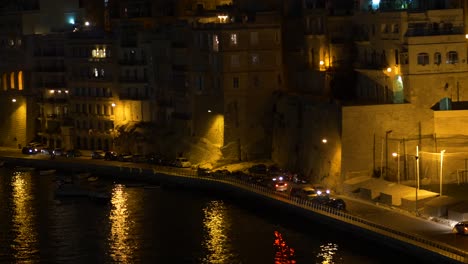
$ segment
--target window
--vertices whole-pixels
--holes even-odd
[[[254,75],[253,78],[253,83],[254,87],[258,87],[260,84],[259,77],[258,75]]]
[[[236,45],[238,44],[238,40],[237,35],[236,33],[232,33],[230,37],[230,41],[231,45]]]
[[[399,33],[399,24],[394,24],[393,27],[393,33]]]
[[[231,66],[234,67],[239,67],[240,63],[239,62],[239,55],[231,55]]]
[[[423,65],[423,66],[427,64],[429,64],[429,57],[428,53],[419,53],[417,57],[417,61],[418,65]]]
[[[437,52],[434,54],[434,64],[439,65],[441,64],[441,53]]]
[[[251,32],[250,35],[250,41],[251,45],[257,45],[258,43],[258,32]]]
[[[447,58],[446,63],[449,64],[453,64],[458,63],[458,55],[456,51],[449,51],[447,54]]]
[[[381,24],[381,33],[388,33],[389,31],[389,26],[386,24]]]
[[[219,50],[219,40],[218,35],[214,34],[216,35],[213,35],[213,39],[212,43],[213,47],[213,51],[218,52]]]
[[[252,54],[251,57],[251,61],[252,65],[257,65],[259,62],[259,55],[257,54]]]
[[[233,80],[233,88],[239,88],[239,78],[238,77],[234,77]]]

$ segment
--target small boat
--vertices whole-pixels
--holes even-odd
[[[50,175],[55,173],[57,171],[54,169],[51,169],[47,170],[43,170],[39,171],[39,175]]]
[[[90,190],[85,189],[80,187],[73,184],[62,184],[56,189],[55,194],[56,197],[85,197],[93,199],[106,201],[110,201],[111,197],[109,194],[102,192]]]
[[[98,180],[98,177],[94,176],[91,176],[86,179],[90,182],[93,182]]]
[[[35,170],[35,168],[31,167],[17,166],[15,169],[16,171],[21,172],[30,172]]]
[[[79,179],[83,179],[88,178],[92,175],[91,174],[90,172],[82,172],[84,173],[79,173],[76,175],[78,178]]]

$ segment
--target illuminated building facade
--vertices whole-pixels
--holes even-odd
[[[39,110],[37,118],[36,127],[38,137],[36,140],[44,143],[51,147],[56,148],[67,147],[72,146],[72,139],[70,133],[70,128],[74,126],[69,111],[69,100],[70,92],[67,85],[67,81],[65,63],[65,34],[49,34],[47,35],[30,35],[26,37],[26,41],[29,61],[31,78],[31,85],[35,91],[35,96]]]
[[[111,149],[113,145],[116,112],[119,106],[116,102],[117,96],[116,81],[118,77],[114,57],[115,50],[111,36],[101,31],[85,31],[70,33],[67,38],[66,47],[67,60],[66,64],[67,70],[68,85],[70,92],[69,110],[74,122],[74,128],[71,133],[74,140],[73,147],[80,149]]]
[[[194,96],[194,116],[198,119],[220,114],[224,117],[224,129],[222,141],[216,143],[226,146],[223,150],[226,158],[233,158],[241,160],[267,156],[271,149],[271,133],[272,119],[271,114],[273,93],[283,91],[283,72],[281,26],[278,22],[278,13],[257,13],[255,18],[246,16],[230,17],[217,23],[198,23],[194,29],[194,49],[197,55],[192,61],[192,81]]]

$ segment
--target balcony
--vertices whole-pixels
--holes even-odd
[[[407,33],[406,31],[405,37],[409,37],[428,36],[451,35],[464,35],[464,32],[463,27],[456,27],[440,29],[433,28],[429,28],[423,27],[425,28],[408,28]]]
[[[67,87],[67,86],[65,82],[58,81],[56,82],[36,82],[35,86],[39,88],[52,88],[54,89],[59,88],[63,88]]]
[[[144,77],[145,78],[136,78],[132,77],[134,78],[128,77],[120,77],[119,79],[120,83],[147,83],[148,81],[148,79]]]
[[[42,66],[43,67],[40,66],[36,67],[35,67],[34,71],[37,72],[46,72],[44,73],[51,72],[65,72],[66,70],[67,69],[63,66],[52,66],[48,67]]]
[[[128,66],[143,65],[141,66],[147,65],[147,63],[146,59],[141,60],[131,59],[122,60],[119,60],[119,64],[124,66]]]
[[[150,99],[148,95],[132,95],[120,94],[119,97],[120,100],[132,100],[141,101],[145,101]]]

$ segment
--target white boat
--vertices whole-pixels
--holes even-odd
[[[39,171],[39,174],[42,175],[50,175],[55,173],[57,171],[54,169],[50,169],[48,170],[43,170]]]
[[[87,178],[88,181],[93,182],[98,180],[98,177],[94,176],[91,176]]]

